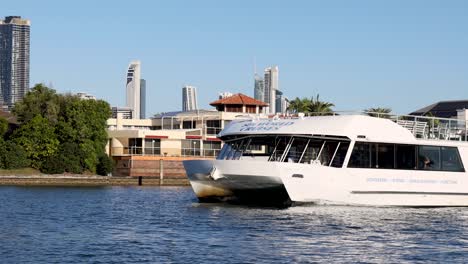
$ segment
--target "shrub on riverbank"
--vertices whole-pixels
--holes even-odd
[[[0,144],[0,167],[3,169],[9,169],[7,170],[25,168],[30,166],[30,162],[27,157],[25,150],[20,146],[11,141],[7,141]]]

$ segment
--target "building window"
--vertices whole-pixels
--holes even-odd
[[[144,154],[147,155],[160,155],[161,153],[161,147],[160,149],[161,144],[161,140],[159,139],[145,139],[145,149]]]
[[[201,154],[200,150],[201,148],[200,140],[194,140],[186,139],[181,141],[182,145],[182,147],[181,152],[182,156],[200,156]]]
[[[196,128],[196,121],[195,121],[189,120],[191,121],[183,121],[182,128],[185,129],[192,129]]]
[[[142,138],[129,138],[128,151],[127,155],[128,154],[136,155],[140,154],[141,156],[142,152]]]
[[[218,135],[221,130],[221,120],[207,120],[206,123],[206,134],[209,135]]]
[[[221,142],[219,141],[203,141],[203,156],[214,157],[215,157],[218,155],[221,148]]]

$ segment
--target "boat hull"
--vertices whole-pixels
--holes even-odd
[[[192,160],[183,162],[193,190],[200,202],[225,201],[236,203],[249,204],[284,206],[290,205],[291,201],[281,180],[279,175],[275,169],[275,164],[269,163],[230,161],[208,160]]]
[[[200,201],[232,201],[245,203],[290,205],[294,203],[334,204],[343,205],[400,206],[420,207],[449,206],[468,206],[468,184],[466,172],[407,171],[401,170],[336,168],[314,164],[303,164],[280,162],[274,162],[239,160],[204,160],[202,161],[185,161],[184,165],[193,189]]]

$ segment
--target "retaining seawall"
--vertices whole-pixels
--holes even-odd
[[[78,177],[69,176],[65,177],[61,176],[46,176],[43,175],[39,176],[0,176],[0,186],[91,186],[165,186],[188,186],[189,182],[187,178],[169,178],[161,180],[160,178],[148,177],[123,177],[101,176],[76,176]]]
[[[183,160],[200,159],[204,158],[186,157],[168,157],[146,156],[121,156],[113,158],[116,164],[113,171],[112,176],[98,176],[68,175],[45,175],[23,176],[19,175],[5,176],[0,176],[0,185],[35,186],[190,186],[183,164]]]

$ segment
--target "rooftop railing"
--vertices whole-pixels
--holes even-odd
[[[374,117],[388,119],[409,130],[417,139],[434,140],[444,140],[467,141],[468,137],[467,121],[462,119],[446,118],[427,116],[404,115],[400,115],[389,113],[367,112],[363,112],[337,111],[339,112],[321,113],[309,113],[304,116],[350,115],[354,115],[358,114],[371,116]]]

